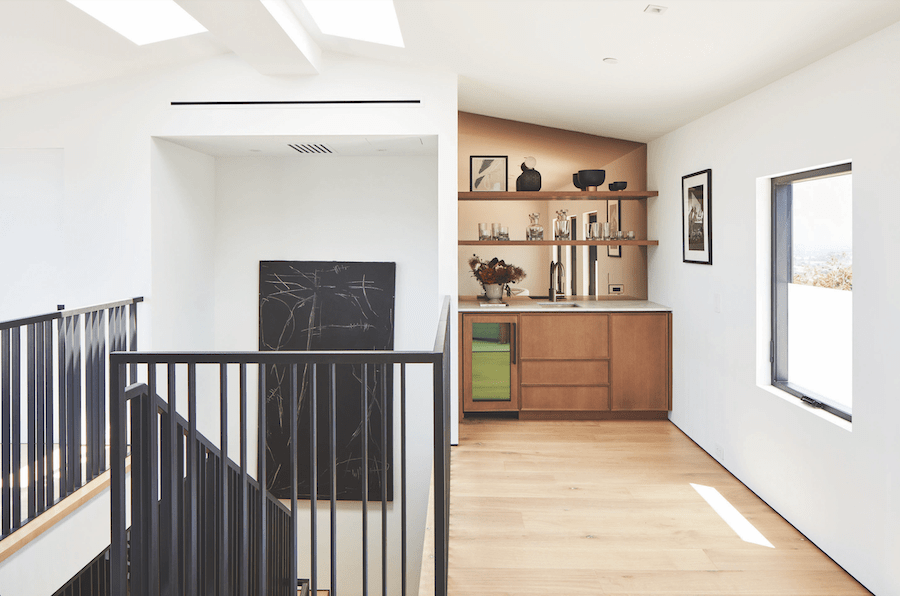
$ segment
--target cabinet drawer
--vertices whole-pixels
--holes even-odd
[[[609,410],[609,402],[608,387],[561,387],[557,386],[545,387],[532,387],[521,387],[522,410],[603,411]]]
[[[567,361],[541,360],[543,361],[521,361],[520,366],[520,380],[523,385],[533,384],[548,385],[586,385],[609,384],[609,361],[572,360]]]
[[[608,315],[560,313],[562,314],[525,314],[520,316],[520,354],[522,358],[578,359],[600,359],[607,358],[609,354],[608,329]]]

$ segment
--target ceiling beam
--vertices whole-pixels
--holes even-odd
[[[301,24],[297,17],[284,0],[202,0],[174,0],[237,55],[262,74],[277,76],[306,75],[318,74],[321,67],[321,50]]]

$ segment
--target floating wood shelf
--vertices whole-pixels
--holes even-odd
[[[492,246],[558,246],[562,245],[569,246],[599,246],[603,245],[608,246],[628,245],[639,246],[658,246],[659,240],[629,240],[623,239],[621,240],[555,240],[533,241],[518,240],[498,241],[459,240],[458,244],[461,246],[471,246],[475,245]]]
[[[659,196],[657,191],[523,191],[513,192],[482,191],[478,192],[458,192],[458,200],[462,201],[483,200],[501,201],[566,200],[636,200]]]

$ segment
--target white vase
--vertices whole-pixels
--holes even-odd
[[[489,303],[500,303],[501,301],[504,286],[501,284],[483,284],[486,296],[488,299]]]

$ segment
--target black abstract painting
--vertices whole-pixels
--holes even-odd
[[[260,261],[259,347],[260,351],[355,350],[392,350],[396,263],[296,261]],[[266,369],[267,485],[277,498],[290,498],[291,424],[298,425],[298,498],[311,498],[310,433],[312,366],[298,367],[298,420],[290,420],[290,380],[287,367],[275,365]],[[340,364],[335,367],[336,418],[336,499],[361,500],[363,413],[363,365]],[[368,413],[368,499],[382,500],[383,476],[388,500],[392,500],[392,366],[369,365],[366,370],[366,409]],[[329,477],[331,466],[329,421],[330,373],[328,364],[316,366],[317,497],[326,500],[331,496]]]

